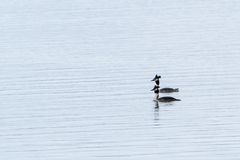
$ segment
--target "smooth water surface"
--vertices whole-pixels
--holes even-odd
[[[163,1],[153,0],[114,1],[108,0],[99,1],[95,0],[80,1],[76,0],[64,1],[52,0],[12,1],[2,0],[0,6],[0,115],[0,159],[11,160],[96,160],[100,159],[109,160],[144,160],[148,159],[155,160],[240,160],[240,87],[239,82],[240,74],[240,2],[235,0],[192,1],[178,0]],[[170,95],[183,101],[167,104],[155,104],[153,100],[154,94],[150,91],[154,84],[150,81],[156,73],[162,74],[161,87],[178,87],[181,91]]]

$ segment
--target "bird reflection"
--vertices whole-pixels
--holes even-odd
[[[159,102],[157,100],[153,100],[155,104],[155,111],[156,109],[159,110]]]
[[[153,100],[154,104],[154,121],[157,122],[153,125],[159,125],[157,121],[159,121],[160,117],[160,115],[159,115],[161,110],[160,109],[161,106],[163,106],[162,111],[166,111],[166,108],[163,107],[166,106],[164,107],[168,106],[172,106],[174,104],[172,103],[163,103],[156,101],[158,100]]]
[[[159,120],[159,102],[155,100],[154,101],[155,105],[154,110],[154,120],[157,121]],[[155,123],[155,125],[156,125],[156,124]]]
[[[154,102],[154,108],[155,110],[159,110],[159,101],[155,100],[153,100]],[[168,106],[170,106],[174,104],[172,103],[161,103],[161,105]]]

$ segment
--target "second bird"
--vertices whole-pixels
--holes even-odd
[[[156,74],[154,78],[153,77],[152,81],[155,81],[156,85],[154,87],[151,91],[155,91],[153,90],[158,89],[160,88],[160,89],[158,92],[162,93],[166,93],[179,92],[179,89],[177,88],[172,88],[166,87],[168,88],[161,88],[160,87],[159,83],[160,84],[159,78],[160,80],[161,76],[159,76]]]

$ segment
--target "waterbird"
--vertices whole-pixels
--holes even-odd
[[[155,93],[156,89],[159,89],[160,88],[159,93],[160,92],[161,93],[166,93],[179,92],[179,89],[177,88],[167,88],[169,87],[165,88],[161,88],[160,87],[159,85],[155,85],[153,89],[150,91],[154,91]]]
[[[182,101],[179,99],[177,99],[173,97],[168,96],[162,97],[159,98],[159,95],[157,95],[156,100],[158,100],[160,102],[169,102],[178,101]]]

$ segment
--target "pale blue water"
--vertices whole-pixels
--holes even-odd
[[[240,2],[232,0],[194,1],[173,0],[167,1],[148,0],[118,1],[103,0],[99,1],[94,0],[82,1],[77,0],[63,1],[52,0],[14,1],[8,1],[2,0],[0,6],[0,108],[0,159],[23,160],[73,160],[77,159],[92,160],[102,159],[113,160],[117,159],[130,160],[162,159],[167,160],[240,160],[240,94],[239,76],[240,64]],[[183,100],[169,104],[160,104],[158,109],[153,101],[154,94],[149,91],[153,86],[151,80],[156,73],[162,75],[161,87],[177,87],[181,91],[170,95]]]

